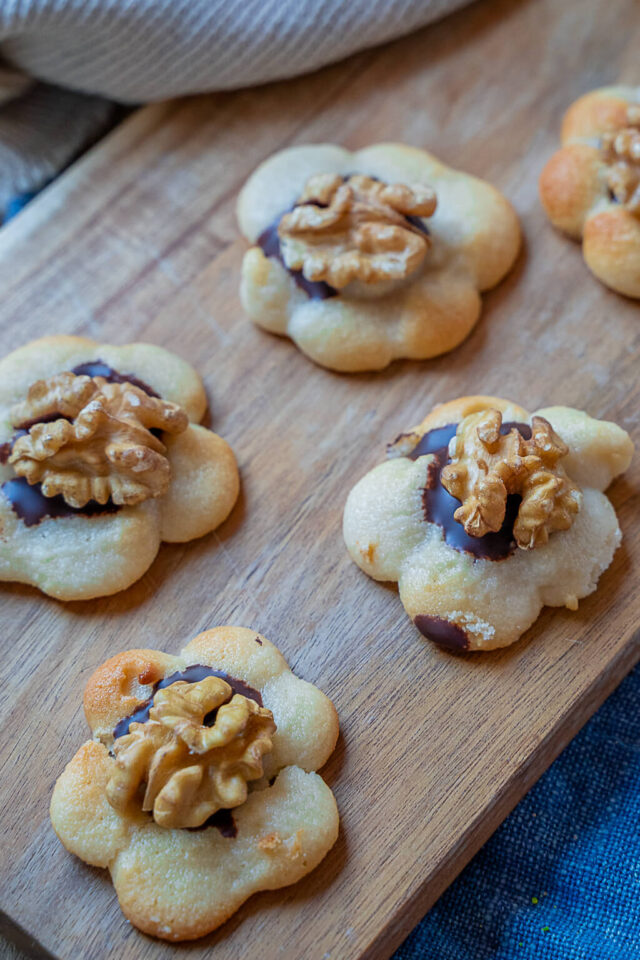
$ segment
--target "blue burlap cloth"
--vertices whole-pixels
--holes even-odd
[[[395,954],[393,960],[640,960],[640,667],[627,677],[454,882]]]

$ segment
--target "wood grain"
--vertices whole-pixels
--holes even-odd
[[[640,306],[610,293],[588,274],[577,246],[551,231],[536,199],[537,174],[556,146],[561,112],[582,91],[611,81],[635,82],[640,28],[632,0],[479,2],[437,26],[301,80],[145,108],[126,122],[0,232],[0,348],[3,352],[46,332],[74,332],[118,343],[140,338],[174,349],[199,367],[209,392],[212,425],[235,446],[243,476],[242,500],[219,532],[191,545],[165,546],[146,577],[116,598],[62,605],[22,586],[2,586],[3,678],[0,706],[0,804],[9,870],[3,869],[0,907],[57,958],[244,958],[255,943],[263,960],[386,958],[639,656],[639,597],[634,585],[640,559],[638,464],[610,490],[626,538],[595,594],[574,613],[547,609],[519,645],[495,654],[454,658],[423,642],[404,614],[395,589],[371,582],[347,558],[339,531],[344,498],[354,482],[384,456],[384,443],[424,416],[434,402],[469,393],[499,393],[530,408],[562,402],[620,422],[638,438]],[[178,947],[153,942],[126,925],[107,876],[65,853],[49,827],[48,800],[56,776],[86,735],[80,700],[86,677],[104,658],[132,645],[175,650],[202,629],[224,622],[256,627],[281,647],[296,671],[332,695],[340,714],[343,736],[324,774],[337,795],[343,824],[338,845],[315,872],[292,889],[254,897],[223,929],[200,943]],[[234,196],[247,175],[268,153],[294,142],[330,140],[355,148],[384,139],[403,140],[432,150],[446,162],[491,180],[513,200],[523,221],[526,246],[510,278],[486,298],[483,319],[467,342],[451,355],[427,363],[398,363],[379,375],[340,376],[312,366],[290,343],[258,331],[243,317],[236,290],[243,247],[234,226]]]

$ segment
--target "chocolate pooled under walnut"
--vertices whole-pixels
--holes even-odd
[[[604,133],[602,137],[601,146],[605,160],[609,166],[606,175],[607,185],[616,201],[626,206],[629,211],[640,218],[640,105],[628,105],[627,110],[627,126],[617,131]]]
[[[412,274],[422,263],[430,245],[429,233],[418,218],[431,216],[436,208],[435,192],[424,185],[387,184],[365,175],[353,175],[346,178],[336,174],[316,174],[309,179],[295,207],[281,218],[278,229],[282,259],[290,271],[301,271],[308,281],[322,281],[339,290],[354,280],[369,285],[404,279]]]
[[[251,699],[233,692],[231,685],[218,676],[208,676],[195,683],[177,681],[155,693],[147,722],[131,722],[128,733],[114,741],[115,768],[107,785],[107,798],[114,808],[124,813],[131,803],[137,803],[140,789],[144,789],[141,805],[142,811],[152,811],[155,822],[160,826],[170,828],[194,828],[202,825],[219,810],[235,808],[245,801],[248,793],[247,782],[263,776],[262,756],[272,749],[272,737],[276,729],[272,713]]]
[[[40,484],[44,497],[61,496],[70,507],[81,508],[92,501],[102,504],[131,505],[163,495],[167,491],[170,479],[170,468],[165,446],[157,433],[179,434],[188,428],[188,417],[179,406],[156,397],[130,382],[110,382],[103,376],[92,377],[65,372],[34,383],[29,389],[26,400],[11,411],[11,422],[17,428],[26,428],[28,432],[16,438],[8,461],[18,476],[26,478],[29,484]]]
[[[515,426],[506,433],[502,432],[502,414],[496,409],[467,416],[459,425],[449,447],[450,463],[442,470],[441,481],[446,490],[463,504],[453,514],[469,536],[478,537],[499,531],[504,523],[508,497],[517,493],[521,498],[512,532],[519,548],[530,549],[547,542],[552,531],[569,529],[580,508],[581,494],[578,488],[568,477],[558,461],[568,453],[568,448],[544,417],[534,416],[531,422],[531,437],[527,440]]]

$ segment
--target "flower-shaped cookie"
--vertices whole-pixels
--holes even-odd
[[[553,225],[578,241],[582,237],[583,255],[589,268],[607,286],[630,297],[640,297],[640,88],[617,86],[592,91],[574,102],[564,117],[561,137],[562,147],[547,163],[540,177],[540,197],[546,212]]]
[[[103,663],[89,679],[84,696],[85,714],[93,735],[78,751],[56,783],[50,809],[54,829],[66,848],[89,864],[109,868],[123,913],[141,931],[169,940],[195,939],[217,928],[255,892],[280,888],[301,879],[321,861],[338,837],[338,813],[333,793],[315,771],[328,760],[338,737],[338,719],[332,703],[317,687],[294,676],[276,646],[253,630],[221,626],[198,635],[176,657],[153,650],[128,650]]]
[[[157,346],[139,343],[116,347],[77,337],[49,336],[26,345],[0,360],[0,580],[29,583],[62,600],[86,599],[116,593],[140,578],[152,563],[162,541],[184,542],[212,531],[227,517],[237,497],[240,482],[233,452],[223,439],[198,424],[207,406],[201,379],[187,362]]]
[[[520,234],[517,218],[509,202],[490,184],[447,167],[427,152],[400,144],[380,144],[352,153],[334,144],[292,147],[271,157],[256,170],[242,190],[238,202],[239,227],[253,246],[243,258],[241,300],[252,321],[269,331],[291,337],[305,354],[321,365],[346,372],[381,369],[397,358],[425,359],[451,350],[465,338],[480,316],[481,292],[497,284],[511,267],[519,250]]]
[[[478,396],[461,398],[436,407],[421,424],[399,437],[389,449],[390,459],[370,471],[350,492],[344,512],[344,538],[351,557],[371,578],[398,582],[402,603],[421,633],[450,650],[487,650],[512,644],[535,621],[543,605],[577,608],[578,600],[595,590],[599,575],[607,568],[622,537],[614,510],[602,491],[629,465],[634,447],[627,433],[614,423],[593,419],[582,411],[558,406],[530,413],[501,398]]]

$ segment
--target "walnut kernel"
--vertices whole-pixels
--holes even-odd
[[[263,776],[262,756],[272,749],[272,736],[276,729],[272,713],[248,698],[233,692],[231,686],[221,678],[211,676],[195,683],[178,681],[156,692],[147,723],[131,723],[129,733],[114,741],[115,766],[107,787],[107,798],[114,808],[124,813],[135,803],[143,788],[142,811],[151,811],[156,824],[169,828],[199,827],[217,810],[237,807],[247,799],[247,782]]]
[[[40,483],[45,497],[61,495],[69,506],[81,508],[91,499],[103,505],[110,498],[117,505],[130,505],[163,495],[169,487],[170,469],[165,446],[152,430],[178,434],[188,427],[188,418],[179,406],[151,396],[130,383],[111,383],[102,377],[77,376],[71,373],[61,373],[32,384],[24,402],[13,409],[11,415],[13,425],[31,424],[26,435],[15,440],[9,461],[18,476],[24,476],[30,484]]]
[[[569,450],[544,417],[532,417],[532,439],[526,440],[514,426],[505,434],[501,433],[502,414],[495,409],[467,416],[459,425],[449,449],[451,461],[442,471],[441,482],[450,494],[463,503],[453,515],[469,535],[477,537],[500,530],[505,518],[507,495],[518,494],[522,497],[513,531],[518,548],[530,549],[546,542],[553,531],[569,529],[580,507],[580,493],[558,462]]]
[[[605,161],[608,166],[606,173],[606,184],[614,198],[636,216],[640,216],[640,105],[629,105],[627,109],[627,126],[617,131],[603,134],[601,145]]]
[[[340,290],[354,279],[368,285],[406,278],[420,266],[430,246],[429,236],[408,218],[431,216],[436,209],[436,196],[430,188],[422,185],[387,184],[363,175],[353,175],[347,178],[332,174],[318,174],[309,179],[294,209],[282,217],[278,230],[283,260],[289,269],[302,271],[307,280],[323,281]]]

